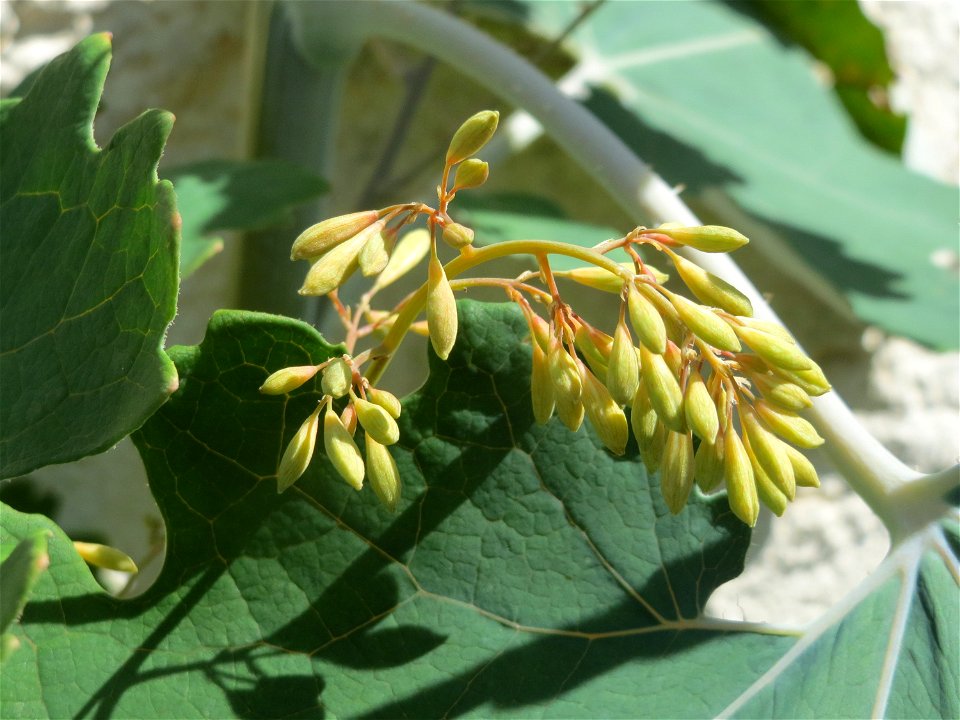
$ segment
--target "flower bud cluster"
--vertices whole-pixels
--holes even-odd
[[[262,393],[273,395],[289,393],[320,373],[323,397],[314,410],[303,422],[285,449],[277,471],[278,492],[282,492],[295,483],[305,472],[313,457],[322,419],[324,451],[337,472],[350,486],[359,491],[367,477],[379,500],[393,512],[400,496],[401,482],[397,466],[387,447],[399,440],[398,420],[401,410],[400,401],[389,392],[369,386],[354,369],[352,358],[346,355],[315,366],[303,366],[284,368],[271,374],[260,388]],[[354,438],[358,424],[364,431],[364,454],[360,450]],[[334,400],[347,397],[346,407],[339,414],[334,407]]]

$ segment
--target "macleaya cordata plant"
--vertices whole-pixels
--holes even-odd
[[[291,259],[311,262],[300,294],[330,296],[345,327],[348,353],[316,365],[279,368],[265,379],[259,391],[272,395],[290,393],[320,373],[323,396],[291,440],[277,468],[277,491],[285,491],[306,471],[315,449],[323,411],[323,448],[337,472],[351,487],[361,491],[365,476],[379,499],[393,511],[402,481],[387,447],[399,441],[400,402],[392,394],[375,386],[404,336],[425,311],[425,331],[437,356],[446,361],[457,339],[458,323],[454,291],[480,287],[500,288],[526,317],[532,349],[531,395],[536,422],[544,424],[555,414],[573,432],[586,418],[607,450],[622,456],[628,443],[627,405],[631,427],[647,470],[659,471],[662,494],[672,514],[681,513],[695,482],[706,493],[725,486],[731,510],[746,524],[754,526],[762,503],[781,516],[799,486],[819,487],[816,470],[797,448],[813,449],[824,441],[799,413],[831,388],[824,375],[780,324],[754,319],[751,301],[732,285],[679,256],[673,248],[688,247],[710,253],[731,253],[749,241],[736,230],[718,226],[685,227],[674,222],[635,230],[590,248],[547,240],[520,240],[476,248],[473,230],[453,220],[449,209],[457,193],[483,184],[490,173],[487,163],[475,156],[494,135],[500,114],[486,109],[466,120],[454,135],[447,150],[435,208],[418,201],[334,217],[307,228],[293,243]],[[557,277],[620,296],[619,314],[604,328],[595,327],[563,299]],[[427,259],[427,279],[422,286],[389,310],[373,308],[374,295]],[[533,254],[539,267],[513,278],[458,276],[498,257]],[[354,308],[343,305],[336,290],[357,271],[376,280]],[[639,251],[656,252],[674,268],[696,301],[665,288],[668,275],[645,260]],[[586,263],[582,268],[554,272],[549,256],[565,255]],[[459,254],[444,266],[438,257],[440,239]],[[617,264],[606,256],[615,249],[624,249],[632,261]],[[358,340],[379,333],[380,343],[356,352]],[[365,454],[353,439],[358,425],[364,429]],[[402,230],[425,217],[427,229],[413,228],[398,241]],[[347,398],[340,411],[334,403]]]

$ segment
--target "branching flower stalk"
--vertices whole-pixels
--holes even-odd
[[[294,242],[290,258],[312,263],[299,293],[330,296],[344,324],[348,353],[318,365],[281,368],[265,379],[260,392],[284,395],[320,375],[322,398],[288,444],[277,472],[279,492],[294,484],[310,465],[322,421],[325,453],[341,477],[358,491],[367,477],[378,498],[391,510],[396,507],[402,482],[388,447],[399,440],[400,401],[375,385],[400,344],[410,330],[426,332],[437,355],[445,361],[455,345],[458,331],[455,291],[497,286],[521,309],[528,323],[532,352],[531,398],[536,422],[547,423],[554,414],[574,433],[586,419],[610,453],[624,454],[632,430],[648,472],[659,471],[663,496],[672,513],[682,512],[695,482],[706,493],[725,486],[732,511],[747,524],[755,525],[761,502],[780,516],[795,496],[797,486],[819,486],[813,465],[796,448],[815,448],[824,441],[799,413],[830,388],[821,371],[780,325],[754,318],[750,300],[735,287],[676,254],[675,248],[687,247],[710,253],[728,253],[748,243],[747,238],[730,228],[667,223],[655,228],[642,227],[591,248],[545,240],[512,241],[474,248],[474,231],[450,217],[450,206],[457,193],[484,184],[490,171],[485,162],[473,156],[494,136],[499,115],[485,110],[468,119],[454,135],[446,155],[436,208],[417,202],[352,213],[323,221],[305,230]],[[593,326],[563,299],[559,279],[620,296],[619,311],[607,330]],[[426,282],[390,311],[371,307],[377,292],[427,260]],[[513,278],[485,277],[453,279],[497,257],[534,255],[539,269]],[[376,280],[354,309],[342,305],[336,290],[357,271]],[[674,267],[693,299],[665,288],[668,275],[642,259],[639,249],[660,253]],[[554,272],[549,256],[563,255],[584,261],[585,267]],[[355,355],[356,342],[375,333],[383,336],[379,343]],[[439,259],[440,240],[459,254],[445,265]],[[632,260],[620,264],[607,256],[614,249],[624,249]],[[400,230],[422,218],[427,224],[400,237]],[[364,453],[354,439],[358,425],[364,429]],[[333,403],[345,398],[340,412]]]

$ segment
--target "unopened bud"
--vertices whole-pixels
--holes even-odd
[[[532,353],[531,396],[535,420],[539,424],[545,424],[553,414],[555,403],[554,387],[551,381],[546,355],[537,341],[532,343]]]
[[[601,332],[595,330],[582,323],[577,329],[574,336],[574,342],[576,347],[583,355],[594,373],[604,378],[608,374],[610,352],[613,343],[612,338]]]
[[[790,500],[794,499],[796,491],[795,480],[791,463],[783,450],[783,444],[762,425],[755,411],[748,406],[742,404],[739,411],[740,421],[747,440],[750,453],[769,478],[786,498]]]
[[[357,268],[359,254],[371,236],[379,234],[383,227],[385,221],[378,221],[346,241],[338,245],[318,259],[311,267],[299,292],[302,295],[324,295],[339,287]]]
[[[366,473],[374,492],[383,505],[391,512],[395,512],[401,491],[401,478],[396,464],[388,448],[374,439],[368,434],[365,439],[366,463]]]
[[[616,403],[623,404],[631,402],[639,385],[639,359],[630,334],[625,322],[621,318],[616,328],[608,362],[608,370],[606,376],[607,386]]]
[[[707,444],[714,444],[719,429],[719,420],[714,402],[710,395],[699,371],[694,368],[689,374],[684,392],[683,404],[688,427]]]
[[[803,370],[784,370],[783,368],[773,367],[771,369],[775,374],[785,379],[798,385],[812,397],[820,396],[831,390],[831,386],[820,367],[811,361],[811,367]]]
[[[679,295],[673,294],[670,298],[684,324],[701,339],[719,349],[735,352],[741,351],[741,345],[732,327],[711,310]]]
[[[740,317],[736,318],[743,324],[750,328],[768,333],[777,336],[790,343],[795,344],[795,339],[784,326],[776,322],[758,319],[743,313],[735,313]]]
[[[662,355],[652,353],[645,346],[641,345],[641,377],[651,403],[660,419],[667,427],[675,432],[681,432],[685,431],[683,412],[682,393],[676,377],[667,365]]]
[[[314,452],[319,423],[318,417],[322,406],[318,406],[302,424],[286,447],[277,471],[277,490],[279,494],[295,483],[303,474],[309,465]]]
[[[259,389],[261,393],[268,395],[279,395],[288,393],[298,388],[315,376],[317,372],[317,366],[310,365],[306,366],[297,366],[284,368],[273,373],[266,379]]]
[[[649,472],[654,472],[659,465],[659,455],[654,463],[648,463],[644,450],[653,444],[658,427],[663,428],[651,403],[645,387],[641,382],[631,404],[631,427],[640,449],[646,466]]]
[[[788,370],[803,370],[811,368],[813,363],[795,344],[776,335],[751,328],[744,325],[735,325],[734,329],[739,338],[748,344],[754,352],[773,366]]]
[[[755,526],[759,512],[759,501],[751,461],[740,438],[731,427],[724,435],[724,447],[723,456],[724,478],[728,494],[728,503],[734,514],[750,527]]]
[[[695,296],[706,305],[718,307],[735,315],[742,316],[749,316],[753,314],[753,309],[750,300],[734,286],[713,274],[704,270],[694,263],[689,261],[672,252],[670,256],[683,281]]]
[[[581,399],[582,391],[582,385],[581,376],[575,360],[570,355],[556,336],[551,339],[551,345],[547,357],[548,369],[553,386],[557,414],[560,419],[570,430],[575,432],[582,423],[584,411]]]
[[[321,389],[324,394],[336,398],[346,395],[352,385],[353,378],[351,365],[341,357],[332,361],[324,370],[321,377]]]
[[[458,324],[456,301],[442,265],[434,253],[429,262],[427,304],[426,309],[427,320],[431,344],[436,354],[443,360],[447,359],[456,341]]]
[[[709,443],[701,442],[695,454],[694,467],[694,478],[699,488],[705,493],[710,492],[717,488],[724,479],[723,458],[724,442]]]
[[[392,418],[397,419],[400,417],[402,409],[401,403],[397,397],[388,391],[371,387],[366,390],[367,399],[383,408],[389,413]]]
[[[73,541],[74,548],[84,561],[93,566],[105,569],[134,574],[138,572],[136,564],[128,555],[117,549],[106,545],[77,541]]]
[[[622,455],[625,450],[629,433],[626,417],[622,409],[613,398],[604,384],[599,381],[582,363],[580,369],[583,380],[582,391],[582,403],[590,422],[604,446],[616,455]]]
[[[371,436],[379,443],[385,445],[395,444],[399,439],[399,428],[394,418],[381,406],[353,395],[352,400],[359,422],[367,434]]]
[[[566,270],[555,271],[554,276],[571,280],[579,284],[606,292],[619,294],[622,290],[625,280],[621,275],[613,273],[603,268],[591,265],[591,266]],[[633,273],[633,264],[630,263],[629,271]]]
[[[725,253],[735,250],[750,242],[747,238],[735,230],[721,226],[670,227],[666,224],[654,230],[658,233],[666,235],[676,242],[704,252],[715,253]]]
[[[471,229],[459,223],[448,223],[443,227],[442,237],[443,241],[452,248],[459,249],[471,245],[474,240],[474,231]]]
[[[771,374],[750,374],[750,379],[761,392],[766,400],[775,405],[790,411],[798,411],[812,406],[812,401],[806,391],[798,385]]]
[[[329,403],[324,418],[324,443],[327,456],[340,476],[352,487],[358,491],[362,488],[365,471],[363,458],[353,438],[333,409],[332,403]]]
[[[755,408],[758,414],[774,433],[791,443],[799,447],[810,449],[818,447],[824,443],[824,439],[818,434],[812,424],[795,414],[788,411],[781,411],[764,401],[760,401],[755,404]]]
[[[636,287],[631,284],[628,289],[628,310],[631,323],[642,345],[646,347],[652,353],[661,354],[665,351],[667,334],[663,319],[655,307]]]
[[[396,245],[386,266],[375,281],[374,287],[378,289],[388,286],[414,268],[426,255],[430,247],[430,235],[428,230],[424,228],[417,228],[405,234]]]
[[[476,158],[469,158],[461,163],[457,168],[454,181],[454,187],[457,189],[467,189],[477,187],[485,183],[489,175],[489,168],[488,163]]]
[[[329,251],[338,245],[355,236],[366,228],[378,221],[379,215],[378,211],[370,210],[343,215],[325,220],[306,229],[294,241],[291,251],[291,260],[312,260]]]
[[[367,277],[378,274],[384,270],[389,260],[389,253],[386,239],[383,232],[378,232],[370,237],[364,245],[358,257],[358,264],[363,276]]]
[[[820,487],[820,481],[816,470],[812,463],[798,450],[789,445],[785,444],[784,451],[790,461],[794,471],[795,480],[797,487],[811,487],[816,488]]]
[[[540,316],[530,311],[528,318],[529,325],[532,338],[541,348],[546,353],[550,346],[550,333],[549,324]]]
[[[759,500],[774,512],[778,517],[783,515],[788,505],[788,499],[778,486],[774,483],[765,469],[754,455],[750,455],[751,463],[754,474],[754,480]]]
[[[663,458],[660,469],[661,490],[666,503],[672,514],[678,514],[684,508],[693,485],[694,477],[694,454],[691,434],[668,431],[663,453]]]
[[[448,148],[445,161],[447,165],[454,165],[474,155],[491,139],[497,128],[499,117],[499,112],[487,110],[476,113],[465,121],[455,133]]]

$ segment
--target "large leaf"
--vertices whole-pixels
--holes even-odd
[[[52,62],[40,73],[23,99],[4,101],[0,121],[0,222],[3,228],[0,273],[0,478],[18,475],[47,464],[75,459],[108,448],[143,423],[176,386],[176,370],[161,348],[165,329],[174,316],[178,282],[174,199],[170,183],[157,181],[156,167],[173,120],[167,112],[148,111],[119,130],[102,152],[93,141],[92,126],[110,59],[110,36],[94,35]]]
[[[585,104],[671,183],[687,187],[683,196],[705,219],[742,228],[774,262],[791,262],[787,246],[807,263],[791,263],[796,274],[823,273],[863,320],[938,348],[955,348],[960,340],[957,321],[960,288],[955,270],[934,260],[938,251],[956,249],[956,190],[909,172],[900,162],[873,148],[856,133],[836,99],[817,79],[807,56],[780,44],[763,26],[739,11],[740,5],[715,2],[683,3],[615,3],[600,6],[566,41],[582,63],[572,71],[589,96]],[[527,3],[532,24],[552,38],[580,11],[576,3]]]
[[[388,515],[369,492],[358,495],[337,478],[323,457],[293,491],[277,496],[273,475],[283,444],[318,400],[316,387],[305,387],[287,399],[259,396],[257,388],[269,371],[287,364],[321,361],[335,351],[304,324],[261,315],[219,313],[200,347],[172,350],[183,378],[178,392],[135,437],[170,532],[166,563],[157,584],[142,597],[124,602],[105,597],[56,528],[49,573],[21,621],[23,648],[10,660],[3,685],[5,716],[315,716],[322,705],[335,715],[418,716],[576,712],[661,715],[692,696],[707,707],[728,704],[793,643],[792,638],[729,632],[735,628],[694,621],[713,588],[739,572],[749,535],[719,500],[696,500],[681,517],[671,517],[635,455],[615,460],[584,431],[572,436],[557,422],[542,429],[532,423],[528,389],[529,349],[519,342],[525,320],[514,309],[463,304],[461,338],[448,366],[433,358],[431,378],[421,392],[405,401],[402,442],[395,453],[407,485],[398,515]],[[4,534],[19,535],[48,521],[4,511]],[[707,668],[720,687],[702,683]]]
[[[290,221],[293,208],[318,196],[328,188],[325,182],[296,164],[274,159],[247,161],[209,160],[175,167],[165,172],[165,177],[173,181],[182,218],[181,275],[185,278],[204,262],[222,249],[222,239],[210,235],[227,230],[254,230]]]
[[[3,593],[0,597],[0,663],[4,662],[20,643],[8,631],[21,612],[38,577],[48,564],[47,545],[47,532],[42,530],[26,537],[15,545],[8,543],[0,545],[0,577],[3,581]]]

